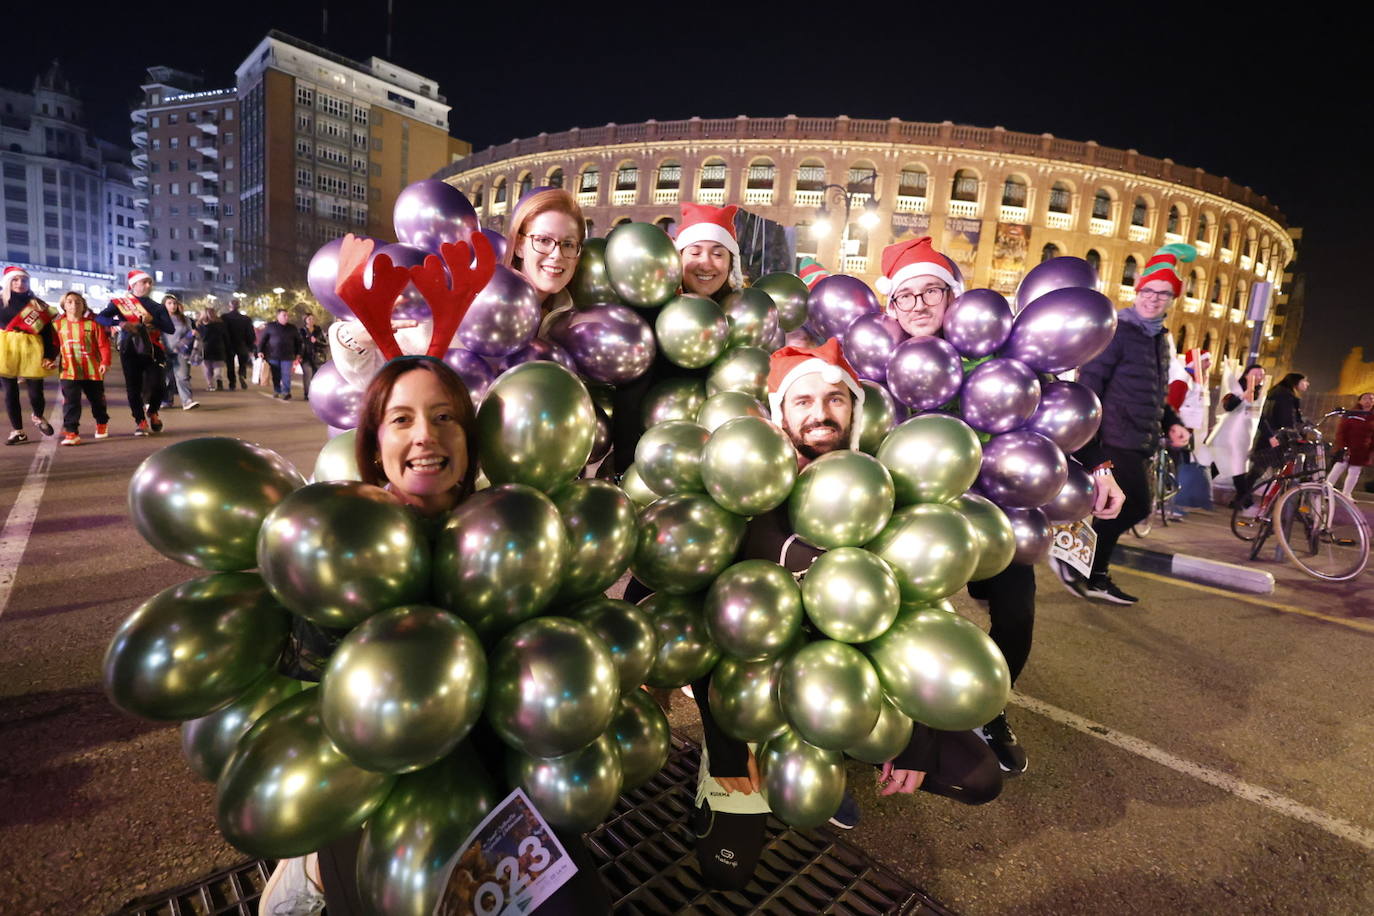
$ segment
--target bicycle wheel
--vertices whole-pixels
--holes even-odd
[[[1274,499],[1270,494],[1271,488],[1280,485],[1273,476],[1266,476],[1253,486],[1249,494],[1253,502],[1248,508],[1233,508],[1231,516],[1231,528],[1233,535],[1246,542],[1254,541],[1259,529],[1260,508]]]
[[[1324,482],[1308,482],[1292,488],[1280,496],[1273,509],[1273,517],[1281,551],[1310,576],[1329,581],[1345,581],[1360,575],[1367,566],[1370,548],[1370,531],[1359,509],[1342,493]]]

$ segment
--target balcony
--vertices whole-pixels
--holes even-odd
[[[146,191],[149,186],[149,180],[147,175],[140,173],[132,175],[132,183],[134,187]]]
[[[146,209],[150,202],[149,198],[145,196],[138,196],[133,199],[134,206],[141,209]]]
[[[1073,226],[1073,215],[1068,213],[1049,211],[1046,216],[1046,226],[1051,229],[1066,230],[1071,230]]]
[[[796,189],[794,192],[794,205],[798,206],[815,207],[820,207],[823,199],[823,192],[820,190],[810,190]]]
[[[1239,263],[1241,269],[1245,271],[1251,271],[1253,268],[1253,258],[1249,255],[1241,255]]]
[[[202,166],[197,172],[198,177],[206,181],[216,181],[219,177],[218,171],[204,166]]]
[[[500,216],[505,214],[508,206],[507,201],[504,200],[498,201],[493,200],[489,207],[489,213],[493,216]]]
[[[1220,319],[1226,311],[1226,307],[1221,303],[1210,303],[1208,307],[1208,314],[1211,319]]]
[[[868,273],[868,256],[846,255],[843,259],[843,273],[852,275]]]
[[[1117,290],[1116,297],[1118,301],[1130,303],[1135,299],[1135,289],[1133,285],[1129,284],[1120,284]]]
[[[904,195],[898,194],[895,199],[894,212],[922,214],[928,212],[929,203],[928,198],[924,196]]]
[[[680,195],[680,189],[675,187],[673,188],[658,188],[653,191],[653,203],[656,205],[674,205],[678,203]]]
[[[136,169],[142,170],[146,170],[148,165],[148,157],[146,152],[142,150],[135,150],[131,156],[131,162]]]
[[[1229,264],[1234,262],[1234,253],[1231,249],[1223,248],[1220,251],[1220,260],[1224,263]]]
[[[1205,241],[1199,240],[1194,244],[1200,256],[1205,257],[1210,257],[1212,254],[1213,248],[1211,243]]]
[[[201,239],[199,242],[203,248],[211,249],[217,253],[220,247],[218,241],[210,239]],[[204,257],[206,253],[202,252],[202,257]]]
[[[1148,226],[1141,226],[1132,224],[1128,229],[1128,240],[1135,242],[1148,242],[1150,238],[1151,233]]]
[[[146,148],[148,141],[148,131],[144,128],[139,127],[134,129],[131,133],[131,140],[134,145],[139,148]]]
[[[201,120],[197,122],[197,127],[205,134],[213,136],[218,135],[219,131],[217,123],[210,121]]]
[[[771,206],[774,202],[774,192],[772,188],[745,189],[745,199],[744,201],[746,205],[760,205]]]
[[[1231,308],[1229,311],[1229,319],[1231,323],[1238,324],[1245,321],[1245,314],[1243,309],[1235,308]]]
[[[131,111],[131,118],[134,123],[139,124],[147,124],[148,113],[146,109],[139,108]]]
[[[1166,231],[1165,236],[1166,244],[1175,244],[1184,242],[1184,238],[1182,234],[1176,231]]]
[[[632,206],[637,202],[638,192],[636,187],[631,189],[617,189],[611,192],[611,204],[614,206]]]
[[[1094,217],[1090,219],[1089,234],[1107,237],[1113,236],[1115,229],[1114,222],[1109,219],[1102,219]]]
[[[209,159],[218,159],[219,155],[219,151],[215,147],[209,146],[203,146],[198,150],[201,155]]]
[[[1030,216],[1029,209],[1024,206],[1016,206],[1003,204],[999,208],[999,220],[1003,222],[1024,224],[1029,222]]]
[[[197,196],[203,203],[210,204],[214,204],[218,202],[219,198],[218,190],[204,189]]]
[[[149,250],[151,246],[151,242],[146,238],[142,238],[137,240],[133,243],[133,247],[145,251]]]
[[[197,220],[203,225],[214,228],[218,227],[220,222],[218,214],[210,214],[206,215],[201,215]]]
[[[146,230],[150,224],[148,219],[144,218],[136,218],[134,221],[135,228]]]
[[[947,205],[946,214],[951,217],[962,218],[977,218],[981,217],[983,207],[981,201],[972,201],[950,200]]]
[[[698,188],[695,197],[697,203],[702,204],[720,206],[724,204],[725,200],[725,192],[723,188]]]
[[[594,189],[589,191],[580,191],[577,195],[578,202],[580,207],[592,207],[597,205],[598,192]]]

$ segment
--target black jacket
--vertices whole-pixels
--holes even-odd
[[[225,321],[221,320],[198,323],[195,330],[201,341],[202,353],[202,359],[206,361],[222,362],[226,360],[229,343],[229,333]]]
[[[292,323],[282,324],[274,320],[262,327],[257,340],[257,349],[266,359],[274,361],[294,360],[302,354],[302,341],[299,330]]]
[[[302,326],[299,331],[302,344],[302,359],[312,367],[318,369],[329,357],[326,330],[317,324],[313,330]]]
[[[1078,381],[1098,395],[1103,407],[1103,417],[1096,441],[1107,447],[1153,453],[1161,433],[1180,420],[1167,402],[1169,353],[1166,331],[1152,336],[1139,322],[1122,317],[1111,342],[1103,352],[1081,368]]]
[[[221,317],[226,330],[228,343],[236,350],[245,349],[250,351],[256,349],[256,334],[252,319],[240,312],[230,310],[223,313]]]

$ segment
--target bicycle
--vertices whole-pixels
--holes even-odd
[[[1291,440],[1284,466],[1268,479],[1249,528],[1243,529],[1253,537],[1246,538],[1238,524],[1239,508],[1233,512],[1232,528],[1239,538],[1251,541],[1250,560],[1258,559],[1269,536],[1278,533],[1278,550],[1310,576],[1327,581],[1347,581],[1360,575],[1368,565],[1371,531],[1358,506],[1326,480],[1325,441],[1315,425],[1307,425]],[[1319,423],[1346,412],[1338,410],[1325,415]]]
[[[1139,538],[1146,538],[1152,530],[1154,514],[1158,514],[1161,525],[1167,527],[1171,510],[1169,503],[1179,492],[1176,462],[1169,450],[1167,437],[1161,437],[1155,452],[1149,461],[1149,468],[1147,473],[1152,507],[1151,513],[1132,527],[1132,533]]]

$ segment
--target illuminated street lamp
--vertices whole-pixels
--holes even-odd
[[[866,230],[870,230],[878,224],[879,220],[878,214],[879,204],[872,193],[850,191],[847,186],[831,183],[821,187],[822,202],[817,211],[816,220],[812,227],[812,232],[815,237],[825,237],[830,231],[830,210],[824,203],[826,193],[833,190],[844,203],[844,227],[841,234],[840,245],[841,268],[842,268],[854,200],[862,194],[866,196],[858,222]],[[862,183],[867,184],[871,189],[876,186],[877,170],[866,170],[868,173]]]

